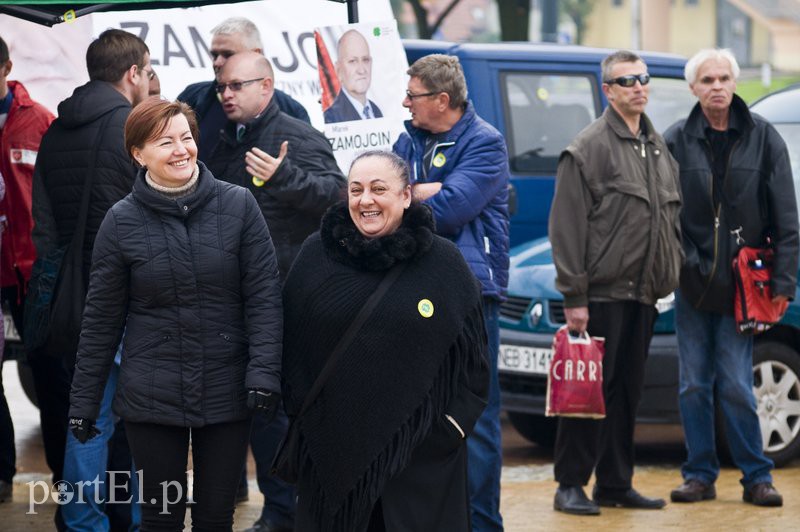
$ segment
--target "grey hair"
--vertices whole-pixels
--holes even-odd
[[[243,17],[232,17],[223,21],[211,30],[211,34],[214,36],[222,34],[225,35],[241,35],[244,40],[244,44],[248,49],[253,50],[258,49],[263,50],[263,46],[258,28],[251,20]]]
[[[692,86],[697,80],[697,72],[702,65],[707,61],[712,59],[725,60],[730,64],[732,76],[734,80],[738,79],[740,72],[740,68],[736,59],[733,53],[730,49],[710,48],[701,50],[692,56],[685,65],[684,74],[686,81]]]
[[[450,99],[449,108],[454,109],[460,109],[466,106],[468,95],[466,82],[461,64],[458,57],[441,54],[432,54],[416,60],[407,71],[408,75],[419,79],[428,91],[436,93],[442,92],[447,93]]]
[[[404,188],[410,185],[410,172],[409,167],[404,159],[392,152],[381,150],[368,150],[358,155],[352,162],[350,166],[350,173],[355,165],[361,160],[369,158],[380,158],[390,167],[401,181]]]
[[[634,63],[640,61],[646,65],[643,59],[635,53],[627,50],[619,50],[604,58],[601,63],[602,79],[603,82],[610,80],[612,76],[611,74],[614,66],[620,63]]]

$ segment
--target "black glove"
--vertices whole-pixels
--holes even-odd
[[[72,417],[69,420],[69,427],[75,437],[81,444],[85,444],[89,440],[101,433],[94,424],[96,421],[82,418]]]
[[[247,407],[257,412],[263,413],[266,417],[268,422],[274,418],[281,398],[280,394],[275,392],[271,392],[261,389],[250,389],[247,398]]]

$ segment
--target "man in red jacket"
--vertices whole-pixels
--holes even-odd
[[[22,313],[26,287],[36,255],[31,236],[33,224],[31,212],[32,177],[40,142],[54,117],[46,108],[31,99],[23,85],[16,81],[6,81],[12,67],[7,45],[0,36],[0,173],[6,185],[6,195],[0,202],[0,222],[4,227],[0,260],[0,284],[2,288],[2,301],[9,306],[17,331],[22,331]],[[0,503],[10,498],[12,481],[15,471],[15,456],[13,427],[3,390],[0,372]]]

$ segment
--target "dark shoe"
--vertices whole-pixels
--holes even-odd
[[[247,529],[243,532],[293,532],[293,527],[280,526],[275,524],[268,520],[262,518],[254,523],[253,527]]]
[[[8,481],[0,480],[0,503],[7,501],[11,501],[12,497],[13,483]]]
[[[716,498],[716,492],[713,484],[708,484],[697,479],[688,479],[681,485],[670,493],[671,502],[690,503],[708,500],[712,500]]]
[[[783,505],[783,497],[771,483],[765,482],[755,484],[743,491],[743,501],[759,506],[772,507],[779,507]]]
[[[649,498],[642,495],[632,488],[625,491],[615,491],[599,489],[596,485],[593,490],[593,499],[600,507],[615,507],[639,509],[662,509],[666,504],[665,499],[655,498]]]
[[[554,509],[566,513],[576,515],[600,515],[600,509],[597,504],[590,500],[580,486],[564,487],[559,486],[556,492],[554,502]]]

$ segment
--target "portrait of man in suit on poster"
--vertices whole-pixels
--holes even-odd
[[[334,123],[383,117],[382,112],[374,101],[368,99],[367,94],[371,84],[372,72],[372,58],[367,40],[359,31],[352,29],[345,32],[338,41],[335,71],[341,86],[338,94],[329,108],[324,111],[324,123]]]

